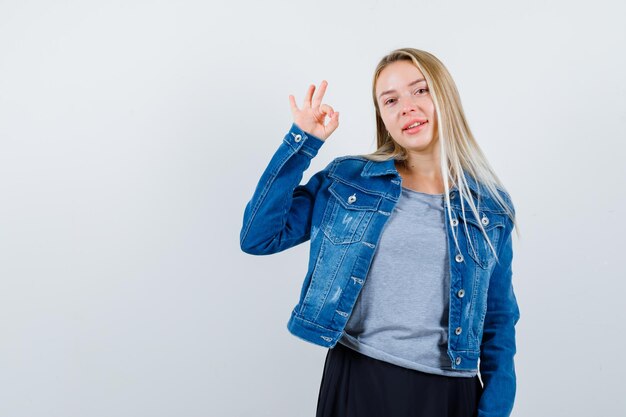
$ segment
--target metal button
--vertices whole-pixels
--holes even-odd
[[[357,198],[356,199],[356,194],[354,194],[350,196],[347,201],[348,201],[349,204],[351,204],[355,202]]]
[[[481,220],[482,224],[484,225],[488,225],[489,223],[489,219],[487,217],[483,215],[482,219]]]
[[[457,327],[455,330],[455,334],[458,335],[460,335],[462,331],[462,328],[461,327]]]
[[[458,220],[456,219],[452,219],[451,223],[453,227],[454,226],[457,226],[458,224]]]
[[[452,192],[450,195],[450,199],[454,199],[456,195],[455,192]]]
[[[302,135],[298,134],[294,137],[294,141],[296,142],[300,142],[302,137],[300,136]]]
[[[457,254],[455,257],[456,262],[462,262],[463,260],[463,256],[461,254]]]
[[[459,365],[461,362],[461,357],[457,357],[455,361],[456,365]]]
[[[460,289],[457,293],[457,294],[459,298],[463,298],[465,294],[465,293],[464,289]]]

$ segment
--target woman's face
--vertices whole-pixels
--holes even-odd
[[[381,117],[385,126],[394,140],[407,150],[422,153],[429,153],[434,151],[437,140],[436,134],[437,130],[436,115],[433,101],[422,73],[411,61],[397,61],[388,65],[380,72],[375,88]],[[408,129],[406,128],[418,121],[423,123],[419,126]]]

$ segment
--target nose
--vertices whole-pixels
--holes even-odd
[[[418,109],[417,100],[412,96],[408,96],[407,98],[403,99],[402,103],[401,112],[402,110],[402,115],[406,115],[410,113],[410,112],[414,112]]]

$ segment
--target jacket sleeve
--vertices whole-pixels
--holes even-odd
[[[487,308],[481,345],[480,368],[481,378],[484,384],[483,391],[478,407],[478,417],[509,417],[512,410],[516,391],[516,378],[514,360],[514,356],[516,352],[515,326],[519,319],[520,314],[512,283],[512,235],[513,224],[510,220],[504,232],[503,240],[499,254],[499,260],[491,276],[488,289]]]
[[[310,237],[313,209],[316,195],[324,180],[331,163],[323,170],[312,176],[306,185],[299,185],[305,171],[309,166],[313,158],[324,143],[322,139],[305,132],[293,123],[265,170],[262,174],[250,201],[246,205],[243,216],[243,223],[240,235],[240,246],[244,252],[256,255],[265,255],[279,252],[307,241]]]

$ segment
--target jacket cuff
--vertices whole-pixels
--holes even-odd
[[[312,158],[316,155],[321,147],[325,142],[321,139],[303,130],[296,124],[293,122],[288,132],[283,139],[286,144],[294,150],[294,152],[301,152]]]

